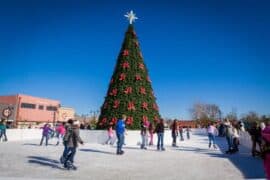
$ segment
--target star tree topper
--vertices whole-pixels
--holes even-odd
[[[130,24],[134,23],[132,22],[134,21],[135,22],[136,19],[139,19],[137,18],[135,12],[134,14],[132,10],[126,14],[125,17],[127,17],[129,21]]]

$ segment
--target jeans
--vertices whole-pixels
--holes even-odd
[[[67,154],[64,165],[68,165],[67,164],[68,161],[72,163],[74,162],[74,157],[76,153],[76,147],[67,147],[67,153],[66,151]]]
[[[122,147],[124,142],[124,134],[121,134],[117,133],[117,140],[118,138],[117,145],[117,153],[120,153],[122,151]]]
[[[209,143],[209,148],[210,148],[213,141],[213,145],[215,148],[215,143],[216,145],[215,140],[215,135],[211,133],[208,133]]]
[[[114,144],[113,139],[113,137],[111,136],[109,136],[107,140],[106,139],[105,144],[109,144],[113,145]]]
[[[183,133],[181,131],[180,133],[180,140],[183,141],[184,141]]]
[[[153,133],[150,133],[150,141],[149,145],[153,145]]]
[[[228,151],[232,150],[233,149],[232,140],[232,136],[226,136],[226,138],[228,146]]]
[[[64,149],[62,157],[65,159],[67,158],[68,150],[68,148],[66,144],[64,142]]]
[[[187,134],[187,139],[190,139],[190,133],[188,131],[187,133],[186,136]]]
[[[146,147],[147,146],[148,138],[147,134],[143,134],[142,136],[141,134],[142,142],[141,147],[142,149]]]
[[[257,151],[256,148],[257,144],[259,147],[260,152],[262,152],[261,145],[261,140],[260,139],[255,137],[256,136],[251,136],[252,144],[252,155],[255,155]]]
[[[4,140],[2,141],[7,141],[6,130],[0,130],[0,141],[3,135],[4,136]]]
[[[164,133],[158,133],[157,136],[158,136],[157,149],[160,150],[158,149],[163,149],[163,145]]]
[[[173,140],[172,145],[175,146],[176,146],[176,144],[177,134],[173,132],[172,131],[172,136]]]
[[[49,134],[45,135],[43,133],[42,138],[40,144],[41,146],[43,143],[44,137],[46,140],[46,147],[48,144]]]
[[[234,139],[233,137],[233,147],[234,151],[239,151],[238,144],[239,146],[239,139],[235,137]]]
[[[123,145],[127,145],[125,143],[125,135],[123,138]],[[124,134],[123,133],[123,135],[124,135]]]

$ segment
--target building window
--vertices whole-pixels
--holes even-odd
[[[39,110],[43,110],[44,108],[44,106],[43,105],[39,105]]]
[[[36,105],[35,104],[27,103],[21,103],[21,108],[25,108],[34,109],[36,108]]]
[[[57,111],[57,107],[55,106],[48,106],[46,107],[47,111]]]

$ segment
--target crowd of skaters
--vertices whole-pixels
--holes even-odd
[[[227,144],[227,148],[226,153],[229,154],[233,154],[238,152],[239,151],[240,139],[239,141],[240,135],[240,133],[245,131],[244,126],[244,124],[240,121],[225,119],[223,121],[218,123],[214,122],[210,122],[207,127],[207,131],[209,142],[209,148],[213,147],[215,149],[217,148],[216,141],[216,136],[223,137],[225,137]]]
[[[40,144],[42,146],[45,139],[45,145],[48,145],[49,139],[55,136],[57,137],[57,143],[54,145],[58,145],[63,141],[64,148],[63,153],[61,156],[60,160],[64,167],[68,169],[76,169],[74,162],[75,153],[79,143],[84,144],[79,134],[80,125],[79,121],[70,119],[66,123],[58,123],[57,126],[52,128],[50,124],[46,123],[42,128],[43,129]],[[216,136],[226,137],[228,148],[226,152],[228,154],[233,154],[239,152],[239,138],[241,132],[245,131],[243,123],[238,121],[229,121],[228,119],[224,119],[221,123],[209,123],[206,129],[209,141],[208,147],[216,149],[217,147],[216,140]],[[270,124],[258,123],[254,122],[247,130],[251,137],[252,145],[251,156],[261,156],[264,161],[264,167],[267,174],[267,178],[270,178]],[[164,144],[164,131],[165,127],[163,119],[160,119],[155,125],[147,120],[141,120],[141,132],[140,130],[141,139],[140,148],[146,150],[148,146],[153,146],[154,144],[153,138],[155,133],[157,137],[156,147],[158,151],[165,151]],[[109,144],[113,145],[115,141],[114,134],[116,134],[117,142],[116,155],[124,155],[123,146],[125,143],[126,127],[125,123],[127,116],[122,114],[122,118],[119,118],[116,124],[108,126],[108,138],[104,144]],[[191,127],[184,127],[175,119],[170,126],[172,141],[172,146],[177,148],[177,140],[179,135],[179,141],[184,141],[185,137],[190,140],[191,132]],[[0,139],[7,141],[5,120],[3,118],[0,123]]]
[[[184,141],[184,133],[186,133],[186,137],[188,141],[190,138],[191,128],[189,126],[185,127],[181,126],[181,124],[176,120],[174,120],[170,127],[171,131],[172,141],[172,145],[173,147],[177,147],[177,138],[179,135],[180,141]]]
[[[45,145],[48,146],[49,140],[53,138],[53,137],[57,137],[57,143],[54,145],[59,145],[61,141],[62,143],[63,141],[64,148],[63,153],[60,158],[60,161],[66,169],[71,169],[76,170],[77,168],[74,164],[74,159],[78,145],[78,143],[83,144],[83,142],[79,134],[80,125],[79,121],[71,119],[70,119],[66,122],[68,123],[63,122],[56,125],[56,127],[52,128],[50,124],[46,123],[42,128],[42,137],[40,142],[40,146],[44,145],[43,144],[44,138],[45,140]]]
[[[48,146],[48,141],[52,135],[56,132],[58,139],[56,145],[59,144],[61,139],[63,139],[64,148],[63,153],[60,159],[61,163],[63,163],[64,167],[68,169],[76,169],[76,167],[73,163],[77,148],[79,143],[83,144],[83,142],[79,135],[79,131],[80,125],[78,121],[74,121],[71,119],[66,123],[59,124],[55,129],[51,128],[50,124],[45,124],[43,128],[42,138],[40,144],[41,146],[45,138],[46,142]],[[230,121],[226,119],[220,123],[210,122],[206,128],[206,132],[208,135],[209,143],[207,147],[217,149],[216,136],[226,137],[228,148],[226,152],[228,154],[233,154],[239,152],[239,137],[241,132],[245,131],[243,123],[236,121]],[[251,137],[252,145],[251,153],[253,157],[259,155],[263,157],[264,161],[265,172],[267,173],[267,178],[270,178],[270,131],[270,124],[262,124],[253,123],[251,127],[247,129]],[[153,138],[155,133],[157,137],[156,147],[158,151],[165,151],[164,144],[164,131],[165,127],[163,119],[160,119],[155,125],[147,120],[141,120],[141,128],[140,132],[141,138],[140,148],[146,150],[148,146],[154,146]],[[114,129],[117,140],[116,155],[124,155],[123,146],[125,143],[126,127],[125,122],[127,117],[123,114],[121,119],[119,118],[115,126],[109,125],[107,130],[108,134],[108,138],[104,144],[109,144],[113,145],[115,140],[114,135]],[[183,128],[178,121],[174,120],[170,126],[172,141],[172,146],[177,148],[177,137],[179,136],[179,141],[184,141],[184,133],[186,133],[186,138],[190,139],[191,128],[187,127]]]
[[[141,137],[140,148],[146,150],[147,150],[147,146],[153,146],[154,144],[153,140],[154,136],[155,133],[157,137],[157,144],[156,142],[157,150],[160,151],[165,151],[164,144],[164,132],[165,128],[164,121],[163,119],[159,119],[156,125],[147,120],[143,119],[142,121],[141,119],[141,128],[140,133]],[[176,142],[177,142],[177,138],[178,134],[179,136],[180,141],[184,141],[184,135],[182,134],[186,133],[187,140],[188,139],[190,139],[191,128],[189,127],[182,127],[179,122],[175,120],[170,127],[172,134],[172,145],[173,147],[177,147]],[[126,117],[124,114],[117,122],[115,128],[115,133],[118,141],[117,142],[117,149],[116,154],[120,155],[124,154],[122,147],[124,143],[125,131],[125,123]],[[105,143],[106,144],[110,144],[112,145],[114,143],[113,138],[113,129],[112,125],[110,125],[107,132],[108,132],[108,138]]]
[[[214,123],[210,123],[207,128],[207,130],[209,141],[209,148],[210,148],[212,144],[215,149],[216,147],[215,137],[218,136],[225,137],[227,142],[228,148],[226,152],[228,154],[233,154],[238,152],[239,150],[239,144],[241,143],[239,139],[240,137],[241,132],[247,131],[249,134],[251,138],[252,147],[251,150],[251,154],[253,157],[257,156],[262,157],[266,174],[267,179],[270,179],[270,122],[265,123],[263,122],[259,122],[261,123],[255,122],[251,123],[251,126],[245,129],[243,123],[235,120],[231,121],[227,119],[226,118],[223,122],[218,124]]]

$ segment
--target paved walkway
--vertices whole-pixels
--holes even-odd
[[[259,158],[252,158],[248,150],[240,147],[241,151],[237,154],[231,155],[227,155],[223,153],[226,146],[224,138],[218,138],[219,150],[208,149],[207,145],[208,141],[206,136],[193,134],[190,141],[178,142],[179,148],[166,147],[166,152],[158,152],[155,147],[151,147],[146,150],[142,150],[137,146],[128,146],[124,147],[125,155],[121,156],[115,155],[115,147],[97,144],[87,144],[79,147],[75,160],[78,167],[78,171],[70,171],[63,169],[59,161],[59,157],[63,150],[63,146],[58,146],[50,145],[46,147],[38,145],[39,141],[13,142],[0,143],[0,180],[20,180],[25,179],[29,180],[36,179],[104,179],[108,180],[131,179],[156,179],[193,179],[228,179],[232,180],[237,179],[264,178],[262,162]]]

